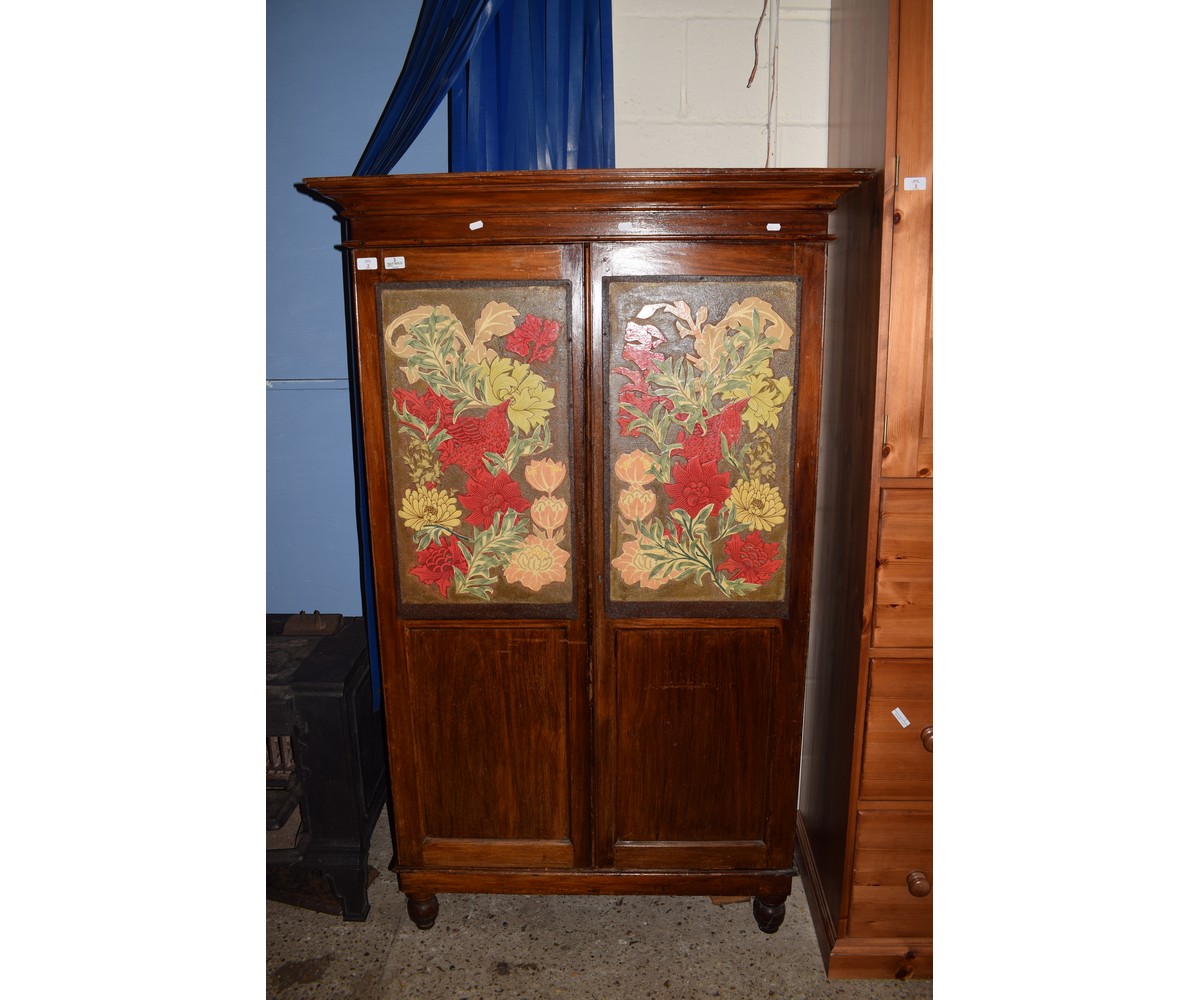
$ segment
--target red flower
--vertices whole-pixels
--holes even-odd
[[[744,537],[737,535],[730,537],[725,546],[726,560],[716,568],[725,571],[733,578],[756,584],[763,584],[782,566],[782,560],[774,558],[779,548],[779,543],[769,543],[762,540],[760,531],[755,531]]]
[[[535,317],[527,314],[523,323],[509,334],[506,340],[506,348],[515,354],[533,361],[549,361],[553,354],[557,337],[561,326],[559,322],[553,320]]]
[[[444,426],[451,438],[439,445],[439,456],[444,465],[459,465],[470,477],[484,473],[483,455],[491,451],[503,456],[508,446],[510,435],[510,429],[506,414],[510,401],[506,399],[492,409],[483,417],[463,417]]]
[[[722,458],[721,435],[727,439],[731,448],[738,440],[742,431],[742,414],[748,404],[749,399],[743,399],[727,406],[714,417],[707,419],[705,425],[698,425],[690,435],[681,429],[677,440],[683,447],[679,453],[686,461],[696,458],[703,462],[713,462]]]
[[[397,388],[392,390],[396,405],[396,411],[401,423],[416,428],[411,422],[405,419],[405,411],[418,419],[426,425],[438,430],[448,425],[452,421],[453,404],[450,400],[428,389],[419,396],[410,390]]]
[[[718,473],[716,461],[702,462],[694,457],[685,464],[676,464],[673,469],[673,483],[665,485],[664,489],[671,501],[670,508],[683,508],[691,517],[695,517],[702,508],[709,504],[719,507],[730,496],[729,473]]]
[[[448,589],[453,580],[455,567],[466,573],[468,565],[456,538],[447,534],[439,541],[418,552],[418,565],[408,572],[430,586],[436,586],[443,597],[447,596]]]
[[[481,469],[477,475],[469,477],[467,491],[458,497],[469,513],[465,518],[466,522],[481,528],[492,527],[496,513],[502,514],[510,509],[522,512],[530,508],[530,501],[523,497],[518,484],[503,470],[494,476]]]

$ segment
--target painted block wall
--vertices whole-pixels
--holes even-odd
[[[772,50],[769,12],[758,32],[758,61],[752,84],[747,87],[755,62],[755,31],[764,8],[761,0],[613,0],[614,93],[617,167],[822,167],[827,165],[829,0],[778,0],[778,51],[775,127],[768,150],[769,58]]]
[[[266,313],[266,611],[274,614],[318,610],[351,615],[362,614],[341,265],[335,246],[341,233],[330,209],[298,193],[294,186],[302,177],[351,174],[402,67],[422,0],[267,0]],[[752,87],[745,87],[754,63],[754,32],[764,5],[756,0],[613,0],[615,122],[617,167],[757,167],[766,165],[770,30],[769,15],[760,29],[758,67]],[[826,162],[829,0],[779,0],[779,58],[773,167],[825,166]],[[444,104],[394,172],[443,172],[448,169],[446,108]]]
[[[351,174],[401,71],[422,0],[270,0],[266,5],[266,433],[266,613],[320,612],[361,615],[362,604],[341,256],[336,248],[341,233],[331,208],[298,192],[294,185],[305,177]],[[394,172],[445,172],[448,168],[447,117],[444,103]]]

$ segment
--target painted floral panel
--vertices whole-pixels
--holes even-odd
[[[606,281],[606,449],[609,600],[616,602],[780,602],[786,594],[790,524],[799,286],[798,280],[721,278],[633,280],[613,279]]]
[[[569,286],[565,283],[538,285],[451,283],[435,287],[381,286],[378,296],[388,425],[390,492],[395,519],[397,587],[401,605],[560,604],[572,600],[572,504],[569,447],[570,374],[567,335]]]

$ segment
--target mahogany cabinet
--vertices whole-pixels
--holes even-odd
[[[830,254],[830,313],[859,319],[841,321],[850,336],[832,343],[826,362],[826,416],[842,433],[842,446],[865,460],[823,463],[819,509],[831,511],[837,528],[818,534],[797,829],[805,887],[828,973],[832,978],[901,978],[933,976],[933,572],[931,247],[932,243],[932,4],[927,0],[834,0],[831,7],[830,164],[881,170],[883,181],[876,218],[837,212],[832,222],[839,238]],[[861,255],[841,250],[864,245],[872,260],[865,269]],[[822,440],[823,458],[839,446]]]
[[[398,881],[419,928],[435,923],[439,892],[747,895],[762,930],[779,927],[794,875],[796,795],[814,544],[823,341],[840,335],[826,324],[825,290],[830,215],[852,192],[855,211],[868,210],[878,177],[868,170],[664,170],[535,172],[308,179],[302,188],[333,205],[342,224],[378,624]]]

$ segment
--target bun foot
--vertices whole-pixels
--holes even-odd
[[[434,926],[439,912],[439,905],[436,895],[432,895],[425,897],[418,897],[407,893],[407,911],[410,918],[419,930],[428,930]]]
[[[753,914],[760,930],[765,933],[775,933],[782,924],[785,916],[787,896],[783,895],[753,897],[752,908]]]

